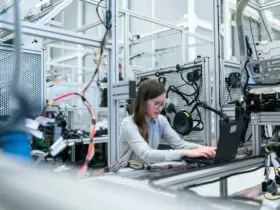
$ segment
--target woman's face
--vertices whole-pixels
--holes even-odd
[[[163,93],[163,94],[155,98],[147,100],[146,107],[146,117],[148,120],[152,119],[156,119],[161,112],[164,107],[165,101],[165,93]]]

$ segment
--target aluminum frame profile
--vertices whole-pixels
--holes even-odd
[[[273,2],[262,4],[264,5],[260,5],[260,10],[263,10],[261,11],[269,9],[273,7],[280,6],[280,1],[273,1]]]
[[[54,17],[62,11],[74,1],[72,0],[64,0],[59,4],[51,11],[43,17],[39,19],[37,23],[40,25],[45,25],[47,23]]]
[[[23,34],[33,35],[52,39],[57,40],[78,44],[95,47],[100,47],[100,44],[102,40],[101,38],[94,38],[91,36],[83,34],[79,34],[71,31],[65,31],[67,30],[53,28],[46,26],[42,26],[35,23],[31,23],[23,21],[22,21],[21,25],[21,29]],[[1,30],[14,31],[14,25],[12,22],[8,22],[0,18],[0,28]],[[106,44],[106,49],[110,49],[111,42],[109,41],[107,45]]]
[[[254,158],[256,159],[251,159],[237,162],[231,163],[224,165],[211,168],[209,168],[202,170],[197,170],[195,171],[182,174],[174,175],[165,178],[161,178],[152,182],[154,186],[168,188],[174,190],[179,190],[185,187],[192,186],[190,185],[196,184],[215,179],[231,175],[232,174],[264,165],[264,159],[262,158]]]
[[[63,0],[65,1],[61,1],[58,5],[55,6],[53,10],[52,10],[43,17],[38,20],[37,23],[39,25],[44,25],[50,21],[54,17],[62,11],[74,1],[72,0]],[[6,40],[10,39],[14,37],[14,33],[8,34],[3,33],[1,38]],[[5,38],[3,37],[4,35],[5,37]]]
[[[280,125],[280,112],[261,112],[257,113],[252,113],[251,115],[252,133],[253,151],[253,155],[258,155],[260,154],[261,140],[261,125]]]
[[[221,73],[222,69],[221,60],[221,43],[220,32],[219,27],[221,22],[220,18],[221,6],[220,8],[221,3],[220,0],[213,0],[213,35],[214,39],[213,56],[213,62],[214,74],[212,74],[214,78],[214,81],[216,81],[216,84],[213,84],[214,93],[215,97],[213,101],[213,106],[216,110],[220,110],[221,109],[220,105],[221,85]],[[219,134],[220,132],[219,128],[219,124],[220,116],[216,115],[214,115],[214,134],[213,138],[217,141],[219,138]]]
[[[269,9],[273,7],[278,6],[280,5],[280,1],[278,0],[274,0],[274,1],[263,4],[259,4],[255,2],[251,1],[249,1],[248,5],[253,8],[257,10],[262,11]]]
[[[132,17],[136,18],[152,23],[160,25],[166,27],[171,28],[168,30],[173,29],[175,29],[179,31],[177,32],[181,32],[185,35],[194,37],[198,39],[212,43],[213,41],[213,40],[208,38],[208,37],[201,35],[197,35],[197,34],[186,31],[183,27],[176,26],[166,21],[158,20],[160,19],[153,18],[140,14],[136,12],[120,8],[119,7],[119,12]],[[96,5],[98,2],[99,1],[91,0],[82,0],[85,2]],[[105,7],[105,4],[103,3],[100,4],[101,7]]]
[[[118,0],[107,0],[106,2],[108,6],[110,5],[111,14],[112,18],[111,23],[111,39],[112,47],[109,53],[110,72],[108,75],[108,103],[109,119],[108,126],[109,124],[108,135],[109,139],[108,150],[108,160],[109,164],[117,160],[118,158],[118,137],[120,122],[118,114],[119,107],[117,101],[113,99],[113,86],[118,80],[118,70],[119,60],[118,53],[119,55],[118,48],[118,29],[117,31],[118,21]]]

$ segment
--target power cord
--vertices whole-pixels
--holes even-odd
[[[253,169],[240,172],[235,173],[222,177],[219,178],[214,180],[203,182],[198,184],[194,184],[183,188],[184,189],[188,189],[201,186],[214,183],[220,181],[221,181],[227,178],[234,176],[243,174],[253,172],[262,168],[263,168],[263,164],[262,166],[257,167]]]

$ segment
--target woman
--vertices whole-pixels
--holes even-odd
[[[164,85],[156,80],[146,80],[140,84],[134,104],[133,114],[122,121],[120,129],[120,160],[134,160],[147,163],[153,163],[165,161],[179,160],[183,156],[195,158],[196,157],[203,157],[207,158],[214,157],[217,149],[213,147],[208,147],[197,144],[187,142],[181,139],[178,134],[174,131],[165,117],[160,114],[164,106],[165,98],[165,90]],[[175,150],[157,150],[161,139],[170,145]]]

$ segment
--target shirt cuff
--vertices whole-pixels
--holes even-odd
[[[182,156],[183,150],[166,150],[165,157],[165,161],[167,161],[180,160]]]

